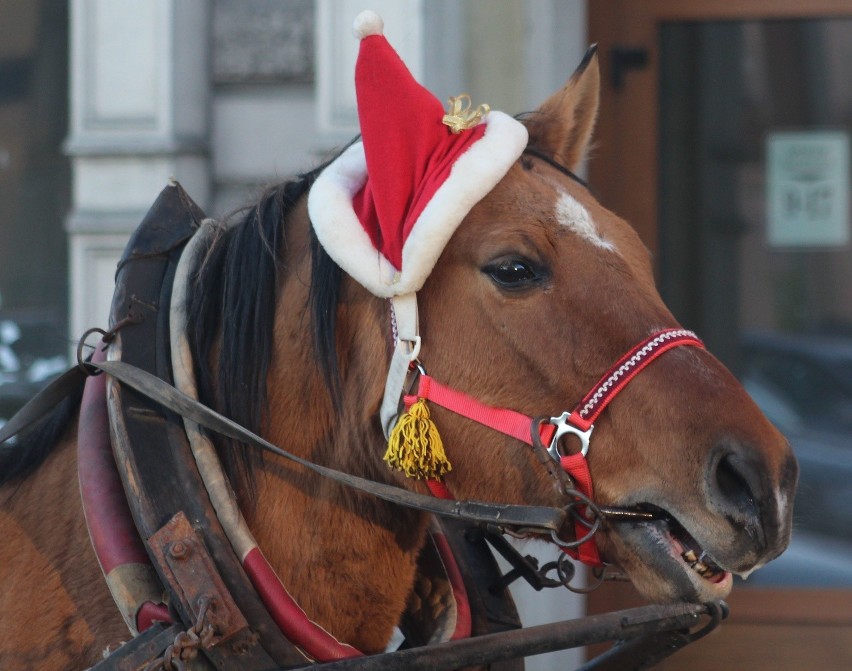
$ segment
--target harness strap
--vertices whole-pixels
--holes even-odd
[[[389,438],[398,416],[399,403],[410,366],[416,361],[420,350],[420,341],[416,292],[389,298],[393,330],[394,348],[388,372],[382,403],[380,407],[380,419],[385,439]]]
[[[75,366],[65,372],[42,389],[31,399],[8,421],[0,429],[0,443],[5,442],[28,427],[45,417],[54,407],[67,398],[75,394],[85,383],[87,374],[81,367]]]
[[[692,346],[704,348],[704,343],[691,331],[683,329],[666,329],[655,333],[641,342],[621,357],[578,404],[571,414],[569,421],[582,430],[588,430],[613,399],[623,390],[626,385],[651,363],[664,353],[679,346]]]
[[[478,501],[447,501],[419,494],[394,486],[372,481],[313,463],[281,449],[229,419],[187,396],[159,378],[126,362],[118,361],[105,361],[86,364],[106,373],[152,400],[208,429],[239,441],[270,452],[294,462],[337,482],[371,494],[390,502],[448,517],[495,525],[540,529],[545,532],[558,533],[564,523],[566,514],[564,510],[541,506],[528,506],[490,503]]]
[[[563,470],[570,474],[574,482],[575,487],[590,500],[594,498],[591,475],[587,460],[581,452],[561,457],[560,464]],[[590,566],[597,567],[604,566],[593,534],[588,540],[582,543],[575,549],[563,548],[566,553],[573,557]],[[575,537],[579,539],[589,534],[589,527],[580,520],[577,513],[574,517],[574,523]]]
[[[484,404],[464,393],[442,384],[428,375],[420,375],[417,393],[405,397],[406,406],[410,405],[420,398],[428,400],[466,418],[484,425],[532,446],[531,430],[532,418],[510,409],[493,407]],[[542,443],[549,443],[555,430],[553,424],[542,424],[540,430]]]

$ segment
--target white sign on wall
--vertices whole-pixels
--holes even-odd
[[[767,232],[769,245],[780,247],[827,247],[844,246],[850,243],[849,189],[850,183],[850,145],[849,134],[843,131],[772,132],[767,136],[766,155],[768,213]]]

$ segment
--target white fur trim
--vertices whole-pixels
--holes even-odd
[[[343,270],[377,296],[391,297],[395,293],[388,290],[397,272],[393,265],[376,249],[360,222],[352,207],[352,199],[362,188],[367,178],[366,160],[362,142],[351,146],[319,175],[310,191],[308,199],[308,210],[311,221],[322,246]]]
[[[528,141],[527,130],[519,121],[499,111],[492,111],[487,115],[485,135],[457,159],[447,179],[425,207],[403,246],[401,272],[397,272],[393,265],[375,249],[352,208],[351,199],[363,186],[367,177],[365,156],[362,143],[354,144],[320,174],[311,190],[308,199],[308,212],[320,243],[341,268],[376,296],[389,297],[415,292],[421,288],[457,227],[472,208],[494,188],[522,153]]]
[[[488,113],[486,131],[482,138],[456,160],[447,179],[435,193],[417,220],[404,244],[402,252],[402,272],[394,294],[420,290],[452,235],[469,211],[492,190],[521,155],[528,141],[528,131],[520,122],[502,112],[493,111]]]
[[[378,14],[371,10],[365,10],[358,14],[353,23],[353,33],[359,40],[371,35],[379,35],[383,34],[383,20]]]

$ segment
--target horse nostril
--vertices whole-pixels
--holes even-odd
[[[727,453],[718,461],[715,471],[715,479],[716,489],[721,499],[720,503],[726,517],[737,523],[744,525],[750,530],[760,526],[760,512],[756,496],[755,483],[760,481],[757,470],[750,461],[735,453]]]
[[[737,469],[733,462],[732,455],[725,455],[719,462],[717,467],[716,476],[718,487],[720,492],[726,500],[737,505],[737,507],[747,507],[753,505],[754,499],[751,489],[746,479]]]

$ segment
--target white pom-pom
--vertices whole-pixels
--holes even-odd
[[[355,35],[359,40],[371,35],[379,35],[383,33],[383,20],[378,14],[371,10],[365,10],[360,13],[353,22],[353,31]]]

